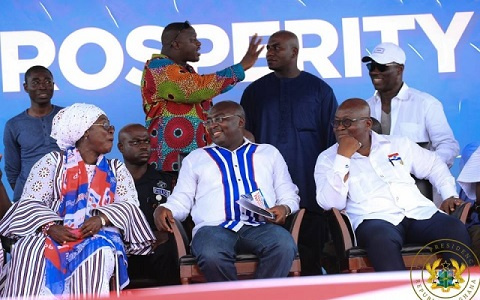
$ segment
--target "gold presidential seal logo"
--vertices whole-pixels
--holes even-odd
[[[410,278],[413,289],[418,298],[427,300],[440,299],[472,299],[479,289],[480,283],[480,273],[478,269],[474,270],[471,267],[480,265],[478,259],[472,250],[467,246],[461,242],[449,239],[443,239],[434,241],[424,246],[417,254],[411,266],[422,266],[419,270],[410,269]]]

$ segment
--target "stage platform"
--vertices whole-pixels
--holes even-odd
[[[458,289],[452,288],[447,293],[440,288],[430,290],[431,284],[427,283],[422,284],[428,277],[428,272],[412,271],[373,273],[345,274],[289,278],[260,280],[246,280],[234,282],[195,284],[184,286],[174,286],[123,291],[120,299],[147,299],[176,300],[207,299],[211,300],[282,299],[302,300],[307,299],[384,299],[392,300],[397,299],[405,300],[410,299],[480,299],[480,293],[477,293],[480,282],[480,270],[476,268],[470,268],[470,272],[464,274],[465,281]]]

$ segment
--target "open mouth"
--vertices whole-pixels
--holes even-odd
[[[212,135],[213,137],[217,137],[221,135],[223,133],[220,131],[215,131],[217,132],[213,132]]]

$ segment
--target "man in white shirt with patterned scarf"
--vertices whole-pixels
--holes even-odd
[[[253,253],[259,256],[260,261],[254,278],[286,277],[297,252],[296,246],[289,232],[276,224],[283,224],[287,216],[299,209],[298,188],[293,184],[284,159],[276,148],[267,144],[255,144],[244,138],[245,114],[242,107],[233,101],[224,101],[214,105],[208,115],[205,125],[215,144],[191,152],[183,161],[176,187],[166,203],[157,208],[154,215],[157,228],[171,232],[168,222],[174,223],[174,218],[184,220],[190,212],[195,223],[191,248],[198,261],[199,266],[209,282],[216,281],[236,280],[235,257],[237,253]],[[235,202],[243,195],[262,195],[269,209],[275,216],[273,220],[265,222],[264,218],[243,209]]]

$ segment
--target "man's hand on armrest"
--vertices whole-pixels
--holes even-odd
[[[154,221],[156,226],[159,231],[166,231],[172,233],[173,233],[173,230],[171,224],[175,223],[171,210],[162,206],[159,206],[155,209],[154,214]]]
[[[448,214],[449,214],[455,210],[457,206],[460,206],[464,201],[458,198],[454,197],[451,197],[446,199],[441,203],[440,208],[440,209]]]
[[[290,208],[286,205],[277,205],[273,207],[268,210],[275,215],[275,219],[273,220],[269,220],[270,222],[281,225],[285,223],[287,217],[291,212]]]

